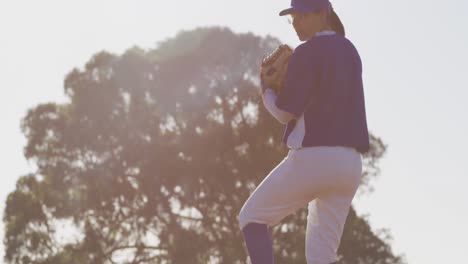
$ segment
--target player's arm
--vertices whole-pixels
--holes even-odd
[[[294,118],[294,117],[295,116],[288,112],[284,111],[276,106],[276,102],[277,96],[274,90],[266,86],[262,79],[261,81],[262,95],[263,103],[265,107],[273,117],[283,124],[287,124],[290,120]]]
[[[294,115],[288,112],[278,108],[275,103],[277,99],[277,96],[275,92],[271,89],[267,87],[262,86],[264,92],[262,94],[263,103],[265,107],[270,113],[273,117],[283,124],[287,124],[290,120],[294,118]]]
[[[310,102],[310,101],[320,97],[318,95],[318,74],[320,73],[319,64],[320,61],[316,55],[312,53],[306,45],[302,44],[295,49],[289,60],[284,86],[277,95],[277,98],[275,102],[276,107],[283,111],[287,112],[297,119],[301,116]]]

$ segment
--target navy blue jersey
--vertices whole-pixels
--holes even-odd
[[[290,57],[284,86],[279,93],[275,104],[280,109],[294,114],[297,118],[288,122],[284,131],[283,142],[291,148],[296,148],[314,146],[348,146],[356,148],[360,153],[368,152],[369,148],[369,138],[367,125],[362,76],[362,65],[360,57],[354,45],[345,37],[339,34],[326,34],[315,36],[298,46]]]

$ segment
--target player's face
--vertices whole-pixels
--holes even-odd
[[[312,12],[305,14],[298,13],[294,13],[290,14],[290,20],[298,36],[301,41],[306,41],[312,37],[318,32],[324,30],[327,26],[327,16],[326,11],[320,11],[316,12]]]

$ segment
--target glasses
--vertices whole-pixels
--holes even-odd
[[[292,13],[290,15],[289,13],[286,17],[287,22],[290,24],[292,24],[294,20],[300,19],[300,18],[304,16],[302,14]]]

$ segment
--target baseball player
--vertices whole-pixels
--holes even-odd
[[[307,264],[330,264],[337,263],[337,251],[351,203],[361,181],[362,173],[362,154],[369,150],[369,143],[362,78],[362,66],[360,57],[355,47],[344,35],[344,28],[328,0],[292,0],[291,7],[280,12],[279,16],[290,15],[294,29],[302,43],[295,48],[289,59],[284,85],[278,93],[262,84],[262,97],[264,106],[278,121],[285,125],[283,141],[289,149],[287,155],[265,178],[246,201],[238,216],[239,223],[247,249],[252,264],[269,264],[274,263],[271,237],[267,228],[277,224],[285,217],[308,204],[308,210],[305,245]]]

